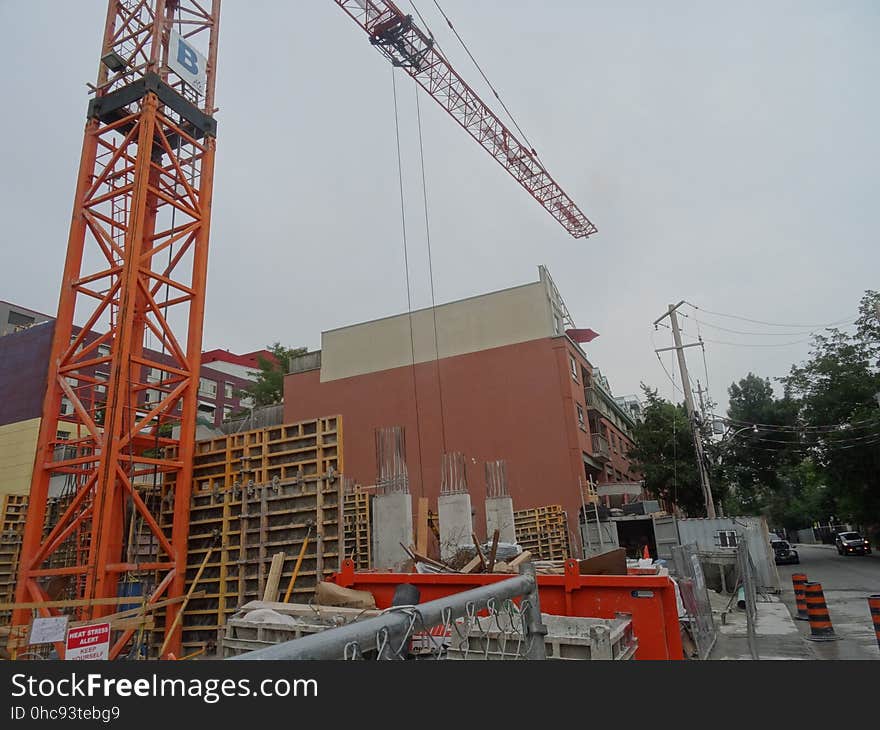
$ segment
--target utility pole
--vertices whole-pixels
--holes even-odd
[[[693,396],[690,383],[684,351],[685,347],[699,346],[703,343],[693,343],[689,345],[682,345],[681,336],[677,315],[677,310],[684,302],[682,301],[675,305],[671,304],[667,307],[669,311],[654,322],[655,326],[663,319],[668,316],[671,323],[675,347],[671,348],[660,348],[657,352],[674,349],[677,355],[688,418],[690,422],[697,460],[698,469],[708,518],[716,518],[716,512],[704,456],[702,440],[698,429]]]

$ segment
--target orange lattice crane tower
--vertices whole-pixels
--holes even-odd
[[[193,446],[199,376],[215,149],[214,94],[220,0],[109,0],[97,84],[89,104],[21,555],[15,602],[45,602],[49,596],[80,601],[74,612],[79,619],[95,619],[118,610],[108,599],[117,597],[131,576],[139,576],[149,603],[184,595]],[[111,659],[127,644],[132,632],[124,631],[111,646]],[[28,623],[31,611],[19,608],[12,617],[16,626]],[[167,606],[166,623],[173,622],[179,603]],[[168,645],[172,653],[179,649],[179,630]]]

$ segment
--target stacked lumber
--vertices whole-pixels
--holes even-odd
[[[514,524],[517,543],[530,552],[539,560],[564,560],[569,557],[570,551],[566,513],[559,504],[541,507],[514,511]]]
[[[0,497],[0,603],[10,603],[14,601],[15,587],[20,552],[26,514],[28,496],[24,495],[13,495],[9,494]],[[11,610],[0,611],[0,626],[7,625],[11,618]]]

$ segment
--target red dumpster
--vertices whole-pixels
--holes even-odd
[[[537,575],[541,608],[544,613],[575,617],[614,618],[618,612],[632,615],[633,630],[639,644],[635,659],[652,660],[684,659],[683,654],[674,585],[669,576],[629,575],[580,575],[577,560],[566,560],[564,575]],[[389,607],[397,585],[406,583],[416,586],[420,592],[420,601],[425,602],[502,580],[509,576],[504,574],[416,573],[387,573],[355,572],[353,561],[345,560],[341,571],[331,578],[338,586],[372,592],[379,609]]]

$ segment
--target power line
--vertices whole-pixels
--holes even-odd
[[[696,310],[704,312],[707,314],[739,320],[767,326],[796,328],[807,329],[831,327],[832,326],[851,322],[851,318],[846,318],[833,322],[822,324],[802,324],[780,323],[771,322],[743,317],[741,316],[718,312],[702,308],[690,302],[685,301],[686,304]]]
[[[742,420],[725,417],[713,413],[712,416],[720,420],[744,426],[757,427],[762,430],[780,430],[803,431],[819,430],[838,431],[838,430],[847,431],[854,428],[865,428],[864,424],[877,424],[877,419],[865,419],[844,424],[795,425],[755,423]]]
[[[745,331],[727,328],[715,324],[704,320],[699,320],[695,317],[694,319],[699,329],[700,323],[704,326],[730,333],[752,336],[772,337],[789,336],[802,336],[806,334],[813,334],[813,332],[800,331],[784,332],[767,332]],[[852,322],[849,326],[856,326]]]
[[[714,344],[724,345],[738,347],[746,347],[750,348],[759,347],[785,347],[812,342],[810,338],[801,340],[792,341],[781,343],[763,343],[759,344],[755,343],[746,343],[723,341],[705,338],[702,338],[702,341]]]

